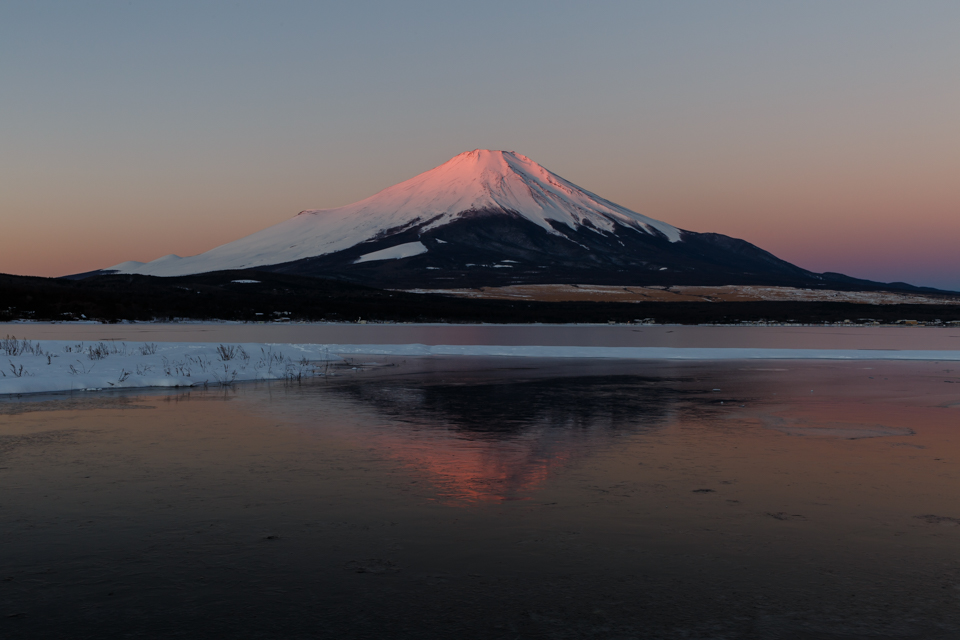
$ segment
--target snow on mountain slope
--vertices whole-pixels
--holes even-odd
[[[380,260],[399,259],[419,255],[428,251],[428,249],[423,243],[419,242],[406,243],[398,245],[385,249],[366,254],[354,261],[355,264]]]
[[[341,251],[377,237],[421,224],[425,230],[442,226],[470,212],[500,210],[516,213],[552,233],[556,233],[551,222],[577,229],[583,226],[609,232],[620,226],[655,235],[663,234],[671,243],[680,241],[682,232],[674,227],[624,208],[582,189],[547,170],[527,157],[510,151],[478,150],[461,154],[435,168],[356,203],[335,209],[303,211],[295,217],[246,237],[192,257],[167,256],[139,266],[124,262],[111,269],[124,273],[170,276],[273,265]]]

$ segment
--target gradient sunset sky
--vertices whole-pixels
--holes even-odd
[[[474,148],[514,149],[591,192],[684,229],[739,236],[807,269],[960,290],[960,1],[652,2],[361,2],[51,2],[0,2],[0,273],[55,276],[101,268],[126,260],[196,254],[294,216],[299,210],[345,206]]]

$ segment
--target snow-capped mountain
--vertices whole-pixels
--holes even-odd
[[[720,235],[688,232],[617,205],[581,188],[516,152],[479,150],[463,153],[433,169],[351,205],[332,209],[304,211],[289,220],[193,257],[169,255],[148,263],[124,262],[103,272],[174,276],[225,270],[252,269],[341,278],[383,287],[428,287],[471,286],[521,283],[668,284],[815,284],[821,277],[787,263],[746,242]]]

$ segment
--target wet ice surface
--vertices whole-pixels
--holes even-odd
[[[0,637],[640,638],[954,638],[960,634],[960,508],[957,504],[960,412],[960,372],[953,364],[893,362],[660,363],[434,358],[365,365],[332,379],[293,383],[254,383],[222,389],[11,399],[0,403]]]

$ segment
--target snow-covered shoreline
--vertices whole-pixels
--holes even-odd
[[[342,356],[384,356],[407,357],[459,356],[710,361],[733,360],[849,360],[960,361],[960,350],[910,350],[648,347],[452,345],[396,344],[312,344],[161,342],[140,343],[49,340],[32,341],[9,339],[0,340],[0,395],[107,389],[220,385],[244,381],[294,379],[323,375],[328,364],[343,362]]]
[[[0,338],[0,395],[54,392],[59,391],[162,387],[184,387],[228,384],[237,381],[299,379],[321,373],[324,365],[342,360],[323,345],[252,343],[233,344],[182,342],[131,343],[121,342],[92,342],[53,340],[30,341]]]

